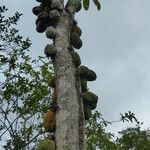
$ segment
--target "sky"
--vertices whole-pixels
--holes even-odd
[[[90,4],[90,9],[87,11],[81,10],[75,17],[83,33],[81,37],[83,41],[83,47],[79,50],[77,50],[81,56],[82,64],[87,66],[96,72],[97,76],[97,80],[88,84],[90,90],[99,96],[98,106],[96,110],[100,111],[105,119],[109,121],[118,120],[120,113],[128,112],[129,110],[136,114],[136,116],[140,121],[144,122],[143,128],[146,128],[150,126],[150,116],[149,118],[150,110],[149,108],[150,104],[150,58],[149,60],[150,52],[150,8],[149,10],[150,0],[112,0],[114,1],[106,0],[101,0],[101,4],[102,6],[101,11],[98,11],[92,2]],[[39,4],[33,0],[1,0],[0,5],[5,4],[9,9],[10,14],[17,11],[24,13],[18,25],[21,34],[26,37],[30,37],[32,44],[31,50],[33,57],[40,55],[44,55],[43,50],[46,44],[52,42],[47,39],[46,38],[45,34],[40,34],[35,31],[35,21],[36,17],[32,14],[32,8]],[[116,132],[128,126],[128,124],[115,123],[108,128],[109,131]]]

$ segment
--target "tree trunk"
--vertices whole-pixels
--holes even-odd
[[[57,102],[58,108],[56,114],[56,130],[55,134],[56,150],[82,150],[85,148],[84,141],[84,121],[83,106],[82,101],[80,97],[80,92],[79,77],[77,76],[76,69],[72,61],[71,55],[69,50],[70,42],[70,38],[71,26],[77,5],[79,4],[79,0],[71,0],[73,1],[69,1],[68,10],[71,12],[64,11],[61,13],[61,17],[56,28],[57,32],[57,35],[54,41],[55,46],[57,51],[55,57],[53,61],[54,68],[56,80]]]

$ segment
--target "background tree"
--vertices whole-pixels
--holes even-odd
[[[7,8],[5,6],[1,6],[0,9],[0,71],[0,107],[0,138],[2,142],[3,140],[4,149],[20,150],[21,149],[31,149],[35,146],[34,142],[38,141],[38,137],[42,138],[45,134],[40,134],[43,132],[41,122],[38,121],[42,116],[44,111],[49,107],[50,99],[50,90],[48,86],[48,82],[51,77],[52,73],[51,65],[47,62],[41,57],[34,59],[31,58],[29,49],[31,45],[29,38],[24,39],[16,28],[16,26],[20,18],[21,14],[17,12],[11,17],[6,17]]]
[[[103,150],[131,150],[129,149],[139,150],[143,149],[144,150],[148,150],[150,146],[150,133],[149,129],[143,130],[142,131],[141,127],[143,123],[139,122],[134,113],[129,112],[121,115],[120,119],[116,121],[106,121],[99,112],[96,111],[87,123],[86,141],[88,150],[94,150],[98,149]],[[129,127],[120,131],[118,131],[118,135],[116,135],[112,133],[106,131],[106,127],[113,124],[113,123],[117,123],[119,122],[123,122],[121,123],[127,122],[131,122],[133,125],[133,127]]]

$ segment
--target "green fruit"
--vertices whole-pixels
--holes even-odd
[[[87,82],[88,81],[92,81],[96,80],[97,77],[95,72],[94,71],[89,69],[89,70],[86,75]]]
[[[89,69],[87,68],[89,67],[84,66],[80,66],[80,69],[79,67],[78,72],[81,78],[86,78],[88,82],[89,81],[93,81],[96,80],[97,77],[95,72]]]
[[[73,25],[72,32],[77,33],[79,37],[82,35],[82,31],[76,24],[74,27]]]
[[[82,67],[81,65],[78,69],[78,72],[81,78],[85,78],[87,73],[88,73],[89,70],[88,67],[82,65]]]
[[[92,114],[92,112],[90,108],[86,106],[84,106],[84,114],[85,120],[89,120],[91,118]]]
[[[51,39],[55,38],[56,34],[56,29],[52,26],[51,26],[47,28],[46,31],[46,37]]]
[[[35,6],[37,7],[33,7],[32,11],[34,15],[37,15],[44,10],[42,8],[41,6]]]
[[[71,55],[72,55],[72,59],[74,64],[77,68],[81,65],[81,60],[79,54],[76,52],[72,52]]]
[[[50,7],[51,5],[51,0],[42,0],[42,4],[45,6],[46,6]]]
[[[43,21],[39,21],[39,19],[36,23],[36,31],[40,33],[43,33],[46,29],[47,28],[45,23]]]
[[[49,14],[52,24],[55,25],[56,25],[60,18],[60,13],[56,10],[52,10],[52,12],[51,10]]]
[[[98,96],[91,92],[87,91],[83,93],[82,96],[83,102],[85,105],[90,107],[91,110],[92,108],[92,110],[96,108],[98,100]]]
[[[38,19],[42,21],[47,21],[49,18],[49,14],[45,11],[43,11],[38,14]]]
[[[87,79],[85,78],[81,78],[81,87],[82,93],[83,93],[88,90],[87,87]]]
[[[72,32],[70,36],[70,43],[74,48],[79,49],[82,47],[82,41],[77,33],[73,32]]]
[[[46,140],[42,140],[37,146],[36,150],[55,150],[55,142],[54,141],[49,139],[44,139]]]
[[[45,53],[47,57],[49,57],[53,58],[56,52],[56,49],[54,45],[52,44],[47,44],[44,50],[44,54]]]

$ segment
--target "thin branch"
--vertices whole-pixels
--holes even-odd
[[[40,132],[36,135],[27,143],[26,144],[25,148],[27,146],[32,142],[40,135],[43,133],[42,131]]]
[[[14,122],[21,117],[22,114],[21,114],[13,120],[14,121],[10,123],[9,127],[6,126],[6,130],[0,135],[0,139],[8,130],[10,134],[12,137],[13,135],[12,133],[11,135],[11,131],[10,133],[9,128],[11,128]],[[3,123],[1,120],[0,121]]]

